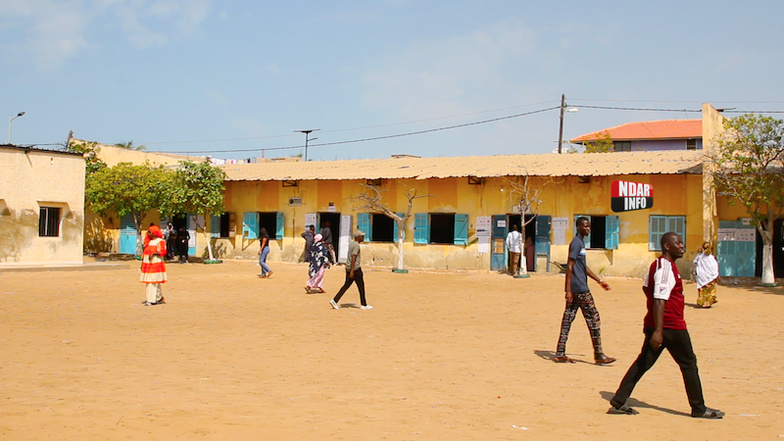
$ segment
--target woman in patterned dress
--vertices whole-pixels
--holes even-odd
[[[697,289],[698,292],[697,303],[700,307],[706,308],[710,308],[712,304],[717,303],[716,295],[718,282],[720,281],[718,261],[711,253],[711,246],[710,242],[704,242],[693,262],[692,274],[696,275]]]
[[[167,253],[166,243],[163,238],[163,234],[159,226],[151,225],[147,232],[147,238],[143,252],[141,271],[140,282],[146,284],[146,300],[143,305],[148,306],[165,303],[162,295],[161,284],[167,282],[167,275],[165,267],[164,259]]]
[[[330,267],[330,256],[329,251],[323,241],[323,236],[317,233],[314,237],[314,242],[311,247],[310,252],[310,257],[309,274],[310,278],[305,288],[309,294],[313,289],[320,293],[325,293],[324,289],[322,288],[325,270]]]

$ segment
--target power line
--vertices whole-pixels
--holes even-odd
[[[338,145],[387,139],[417,135],[466,127],[484,124],[526,116],[555,110],[561,108],[557,106],[538,110],[484,120],[454,125],[410,132],[357,139],[315,144],[310,144],[310,147],[317,147]],[[274,147],[264,148],[242,149],[212,150],[208,151],[210,153],[222,153],[245,152],[264,150],[265,151],[285,150],[302,148],[302,144],[296,146]],[[166,153],[188,154],[197,153],[208,153],[204,151],[167,151]]]

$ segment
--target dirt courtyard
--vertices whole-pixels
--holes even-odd
[[[231,261],[216,265],[168,264],[169,282],[162,287],[167,304],[145,308],[137,262],[104,270],[0,272],[0,440],[599,440],[771,440],[784,438],[784,325],[784,288],[719,287],[719,303],[706,311],[687,306],[686,317],[697,355],[707,404],[728,413],[723,421],[691,419],[679,369],[666,353],[640,383],[629,402],[641,412],[635,416],[607,415],[608,401],[642,344],[641,324],[645,309],[640,279],[608,278],[613,291],[605,292],[591,282],[602,320],[604,350],[619,361],[604,368],[593,364],[589,335],[580,313],[572,329],[567,352],[581,362],[569,365],[552,363],[563,306],[563,275],[538,275],[522,280],[494,273],[416,272],[395,274],[386,269],[364,269],[371,310],[359,310],[355,286],[342,298],[343,309],[333,311],[327,302],[342,284],[345,271],[341,266],[327,272],[324,294],[305,294],[306,265],[271,262],[274,278],[260,280],[255,262]],[[697,297],[694,283],[684,286],[691,306]]]

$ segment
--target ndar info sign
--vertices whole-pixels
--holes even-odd
[[[611,208],[613,212],[624,212],[652,208],[653,204],[653,188],[650,184],[625,181],[614,181],[612,184]]]

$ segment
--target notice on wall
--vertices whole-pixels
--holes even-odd
[[[491,216],[478,216],[476,219],[476,234],[478,242],[478,246],[477,253],[489,253],[490,249],[491,230],[492,222]]]
[[[552,227],[553,233],[554,245],[566,245],[566,231],[568,228],[568,218],[564,217],[556,217],[552,219]]]
[[[315,226],[317,222],[317,213],[306,213],[305,216],[305,226],[311,225]]]
[[[756,242],[756,229],[740,228],[720,228],[718,231],[718,241],[721,242],[729,241],[750,242]]]

